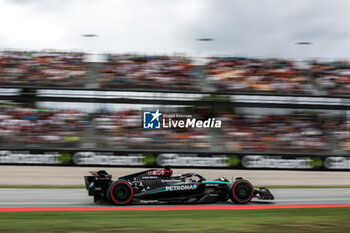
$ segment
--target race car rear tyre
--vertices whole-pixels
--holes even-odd
[[[249,181],[243,179],[239,179],[232,183],[229,187],[228,194],[230,198],[234,203],[239,204],[245,204],[249,202],[252,198],[254,193],[254,189],[252,185]]]
[[[113,204],[120,205],[125,205],[131,202],[134,193],[132,188],[128,182],[124,181],[115,181],[115,182],[111,184],[107,192],[108,198]]]

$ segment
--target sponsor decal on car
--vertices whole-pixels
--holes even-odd
[[[167,186],[165,190],[166,191],[176,191],[191,190],[197,189],[198,185],[179,185],[175,186]]]
[[[211,186],[216,187],[220,185],[218,184],[213,183],[209,183],[205,185],[209,187]]]
[[[175,180],[171,179],[171,180],[162,179],[161,182],[162,183],[168,183],[181,182],[181,180]]]
[[[145,204],[155,204],[160,202],[157,200],[140,200],[140,203]]]
[[[150,176],[164,176],[171,175],[171,171],[169,170],[151,170],[147,172],[147,175]]]

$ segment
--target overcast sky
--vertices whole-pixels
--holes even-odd
[[[0,0],[0,49],[10,48],[25,49],[45,49],[50,48],[63,50],[82,49],[95,52],[132,52],[165,53],[182,52],[200,54],[215,54],[261,56],[276,56],[301,58],[310,57],[350,58],[350,0],[295,0],[291,1],[283,0]],[[195,39],[204,37],[215,38],[213,42],[200,42]],[[82,38],[80,34],[99,34],[98,38]],[[298,41],[312,41],[313,45],[294,45]]]

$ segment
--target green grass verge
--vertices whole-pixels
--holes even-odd
[[[83,185],[66,185],[62,186],[56,185],[0,185],[0,188],[19,188],[38,189],[85,189],[85,186]],[[350,188],[350,186],[264,186],[270,189],[284,189],[311,188]],[[256,189],[263,186],[257,186],[256,185]]]
[[[67,232],[75,233],[90,232],[216,232],[268,232],[272,233],[289,232],[293,233],[306,232],[318,233],[329,232],[337,232],[344,233],[350,231],[350,208],[326,208],[324,209],[282,209],[260,210],[228,210],[194,211],[128,211],[84,212],[22,212],[0,213],[0,232],[33,232],[37,233],[46,232],[50,233]]]

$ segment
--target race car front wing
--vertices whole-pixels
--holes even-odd
[[[257,197],[258,199],[265,200],[274,200],[274,197],[272,193],[270,192],[268,188],[262,187],[257,190],[254,190],[254,197]]]

